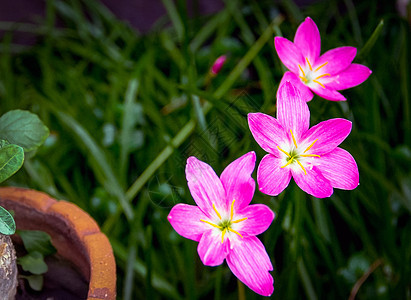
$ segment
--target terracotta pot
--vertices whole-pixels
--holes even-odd
[[[28,230],[42,230],[51,236],[52,243],[57,250],[57,254],[50,261],[46,261],[49,266],[49,270],[45,275],[45,287],[48,280],[55,281],[52,285],[56,291],[63,289],[56,283],[60,278],[66,286],[74,292],[84,293],[81,289],[86,288],[85,294],[88,299],[116,299],[116,268],[115,261],[111,246],[107,238],[100,230],[97,224],[89,215],[74,204],[64,201],[58,201],[41,192],[19,188],[6,187],[0,189],[0,205],[9,210],[13,210],[17,229]],[[22,241],[15,234],[12,238],[16,245]],[[53,271],[52,275],[46,276]]]

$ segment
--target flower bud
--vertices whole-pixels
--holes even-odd
[[[218,57],[213,64],[210,71],[213,75],[217,75],[220,71],[224,64],[227,58],[226,55],[221,55],[223,56]]]

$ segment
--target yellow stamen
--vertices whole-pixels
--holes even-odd
[[[324,73],[326,74],[323,74],[315,78],[315,80],[316,80],[322,77],[326,76],[330,76],[330,74],[328,73]]]
[[[230,222],[232,220],[234,211],[233,211],[235,199],[234,199],[231,205]]]
[[[241,234],[238,232],[229,227],[227,229],[232,232],[237,234],[238,235],[242,238],[243,238]]]
[[[214,203],[212,205],[214,210],[221,221],[222,218],[220,214],[217,210]]]
[[[290,130],[293,141],[294,145],[295,145],[296,149],[298,148],[297,145],[295,138],[291,129]]]
[[[318,139],[317,139],[313,141],[309,147],[306,148],[308,149],[305,149],[303,153],[307,152],[315,143]]]
[[[224,241],[224,237],[227,230],[227,228],[225,228],[222,232],[222,242],[221,240],[222,244]]]
[[[318,84],[324,88],[326,87],[323,85],[323,84],[316,80],[311,80],[314,82]]]
[[[244,221],[248,219],[248,217],[247,217],[233,221],[230,222],[232,223],[238,223]]]
[[[294,157],[293,157],[283,166],[280,167],[283,168],[284,168],[292,163],[294,159]]]
[[[305,174],[306,176],[307,174],[306,169],[304,167],[298,160],[296,160],[299,165],[303,170]]]
[[[314,72],[316,72],[329,63],[327,62],[324,63],[318,67],[316,68]]]
[[[199,220],[210,225],[217,228],[222,229],[222,227],[218,225],[212,223],[206,220],[201,219]]]
[[[298,66],[302,73],[304,78],[304,80],[306,76],[301,66],[299,64]],[[301,77],[300,76],[300,78],[301,78]]]
[[[212,226],[221,230],[222,234],[221,243],[224,243],[224,238],[227,231],[230,231],[238,235],[242,238],[243,238],[241,234],[235,230],[230,227],[232,223],[238,223],[244,221],[248,219],[247,217],[233,221],[232,221],[234,214],[234,208],[235,198],[232,202],[231,206],[230,217],[230,221],[225,221],[221,223],[223,226],[218,225],[206,220],[200,219],[200,221],[208,224]],[[213,202],[213,208],[220,220],[222,219]]]
[[[309,66],[310,71],[312,71],[312,67],[307,57],[306,56],[306,60]]]
[[[289,157],[291,158],[291,155],[282,149],[278,146],[277,147],[278,149]]]
[[[312,154],[301,154],[298,156],[305,157],[320,157],[320,155]]]

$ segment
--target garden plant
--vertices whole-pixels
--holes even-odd
[[[411,80],[409,74],[411,67],[411,12],[405,1],[266,1],[226,0],[213,14],[203,15],[185,1],[161,0],[165,13],[148,32],[142,33],[117,17],[99,1],[72,0],[68,1],[48,0],[45,15],[33,24],[0,22],[3,33],[0,52],[0,122],[10,111],[23,110],[37,115],[50,130],[50,134],[34,155],[26,155],[21,170],[1,184],[32,188],[75,203],[95,219],[112,244],[117,266],[117,299],[260,299],[266,296],[276,299],[405,299],[411,298]],[[18,44],[15,37],[22,33],[35,38],[31,44]],[[1,152],[11,144],[21,145],[2,136],[0,123]]]

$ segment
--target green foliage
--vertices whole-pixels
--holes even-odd
[[[42,290],[44,279],[42,275],[48,271],[48,267],[44,259],[46,256],[54,254],[56,250],[52,244],[50,236],[46,233],[42,231],[32,230],[18,230],[18,234],[22,240],[24,247],[27,252],[27,254],[18,258],[17,261],[21,266],[24,271],[29,272],[29,274],[20,277],[27,279],[30,286],[33,290],[38,291]]]
[[[14,144],[10,144],[5,141],[1,140],[0,143],[3,145],[0,145],[0,183],[7,179],[18,171],[21,167],[23,163],[24,159],[24,152],[23,148],[19,146]]]
[[[44,257],[40,252],[34,251],[22,257],[18,257],[18,262],[22,267],[24,271],[27,271],[33,274],[38,275],[46,273],[48,269],[48,267],[44,260]]]
[[[18,233],[23,242],[26,251],[30,253],[37,252],[45,256],[53,254],[57,251],[52,244],[50,236],[46,233],[42,231],[32,230],[19,230]]]
[[[7,210],[0,206],[0,233],[4,235],[11,235],[15,233],[16,229],[15,221],[14,220],[12,216]]]
[[[4,140],[0,140],[0,183],[8,178],[18,171],[21,167],[23,163],[24,159],[24,152],[23,148],[17,145],[11,144]],[[6,235],[11,235],[15,233],[16,227],[14,220],[11,214],[6,210],[0,206],[0,233]]]
[[[36,291],[41,291],[44,283],[44,277],[41,275],[20,275],[20,277],[25,279],[28,281],[30,288],[31,288]]]
[[[24,160],[24,152],[34,151],[36,149],[42,144],[49,134],[49,130],[36,115],[27,111],[19,110],[13,110],[6,113],[0,117],[0,183],[4,181],[13,175],[22,167]],[[7,211],[0,207],[0,233],[9,235],[15,233],[15,223],[13,218]]]
[[[148,34],[142,35],[117,19],[97,1],[56,1],[47,1],[47,17],[34,29],[38,42],[32,47],[20,47],[5,36],[0,51],[0,113],[23,108],[37,114],[52,132],[35,156],[26,158],[24,169],[8,180],[7,185],[17,184],[43,190],[56,197],[73,201],[95,218],[112,243],[118,266],[118,297],[122,299],[160,298],[169,299],[236,299],[244,293],[247,299],[260,299],[252,292],[238,287],[235,278],[225,265],[214,268],[203,267],[197,255],[196,243],[182,238],[173,231],[166,218],[172,206],[179,202],[193,204],[185,178],[184,169],[187,156],[194,155],[210,164],[219,173],[234,159],[251,150],[257,151],[258,162],[265,154],[253,140],[246,123],[246,113],[258,111],[275,115],[275,92],[285,69],[277,57],[272,40],[278,34],[292,40],[298,24],[309,15],[318,25],[322,38],[322,53],[332,48],[348,45],[359,49],[355,62],[367,65],[374,72],[365,83],[343,92],[349,101],[336,104],[316,97],[309,104],[313,124],[330,118],[343,117],[353,121],[353,130],[342,146],[355,157],[360,173],[360,186],[353,191],[336,190],[330,199],[314,199],[301,192],[293,183],[279,197],[269,197],[256,191],[253,202],[268,204],[277,215],[272,226],[260,236],[274,264],[275,291],[272,299],[348,299],[355,285],[361,283],[356,295],[358,299],[406,299],[410,296],[411,261],[410,180],[411,176],[410,31],[409,22],[398,15],[393,1],[320,1],[301,7],[290,1],[227,1],[224,8],[212,15],[189,18],[184,1],[163,1],[167,13]],[[224,53],[229,56],[219,75],[210,79],[209,69],[216,58]],[[11,27],[18,31],[33,30],[33,25],[16,24]],[[56,19],[64,26],[53,26]]]
[[[20,110],[13,110],[6,113],[0,117],[0,138],[7,141],[12,144],[16,144],[22,147],[25,152],[33,151],[43,143],[49,134],[49,130],[36,115],[28,111]]]

